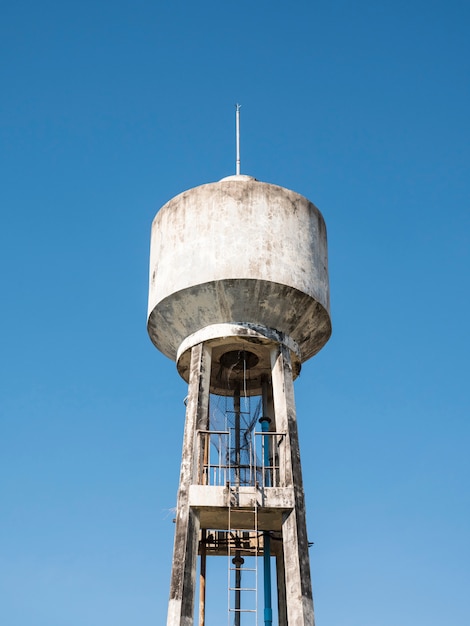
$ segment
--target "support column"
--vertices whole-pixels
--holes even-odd
[[[276,574],[278,597],[278,618],[279,626],[288,626],[287,617],[286,594],[286,590],[285,573],[284,562],[283,547],[281,546],[276,556]]]
[[[196,563],[200,526],[198,516],[189,506],[189,486],[196,481],[197,469],[196,433],[198,429],[206,430],[207,424],[211,359],[211,351],[203,344],[199,344],[192,348],[185,427],[184,432],[181,469],[177,504],[176,523],[169,605],[168,609],[167,626],[194,626],[194,602],[196,575]]]
[[[206,552],[206,544],[207,532],[204,528],[201,532],[201,540],[200,563],[199,593],[199,626],[205,626],[205,617],[206,595],[206,561],[207,557]]]
[[[304,495],[301,470],[300,455],[294,397],[292,368],[289,350],[280,344],[271,353],[273,395],[276,424],[276,430],[288,433],[283,443],[284,451],[280,458],[285,460],[281,469],[281,485],[294,487],[294,509],[284,517],[282,527],[282,536],[285,576],[287,615],[289,626],[314,626],[314,614],[310,572]]]

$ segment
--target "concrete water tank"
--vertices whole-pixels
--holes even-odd
[[[156,347],[171,359],[178,360],[180,348],[187,339],[208,327],[231,324],[258,329],[270,329],[295,344],[299,362],[303,362],[318,352],[329,339],[331,332],[327,255],[326,227],[321,213],[309,200],[295,192],[245,175],[235,175],[185,191],[171,200],[159,210],[153,222],[151,238],[148,325],[149,336]],[[180,373],[186,378],[187,368],[179,367]]]

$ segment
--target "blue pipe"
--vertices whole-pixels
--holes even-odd
[[[270,543],[270,535],[268,531],[263,532],[264,548],[263,558],[264,564],[264,593],[265,599],[264,618],[265,626],[272,626],[272,616],[271,593],[271,558]]]
[[[264,614],[264,620],[265,626],[272,626],[271,574],[271,562],[270,535],[269,531],[263,531],[263,555],[264,577],[264,597],[265,601]],[[270,481],[268,468],[270,463],[269,458],[269,435],[264,435],[264,456],[265,478],[265,485],[269,486]],[[268,433],[269,429],[270,419],[263,416],[260,420],[263,433]]]

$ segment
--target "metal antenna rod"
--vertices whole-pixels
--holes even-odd
[[[236,104],[236,175],[240,175],[240,110],[241,106],[240,104]]]

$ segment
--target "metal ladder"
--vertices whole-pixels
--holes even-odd
[[[251,502],[250,506],[241,506],[240,499],[240,481],[228,482],[228,520],[227,541],[228,563],[228,626],[258,626],[258,557],[260,553],[260,534],[258,530],[258,486],[256,474],[256,466],[251,463],[249,485],[242,485],[243,498],[249,498]],[[239,522],[233,523],[237,517],[244,520],[244,530],[239,529]],[[229,477],[235,476],[233,468],[229,467]]]

